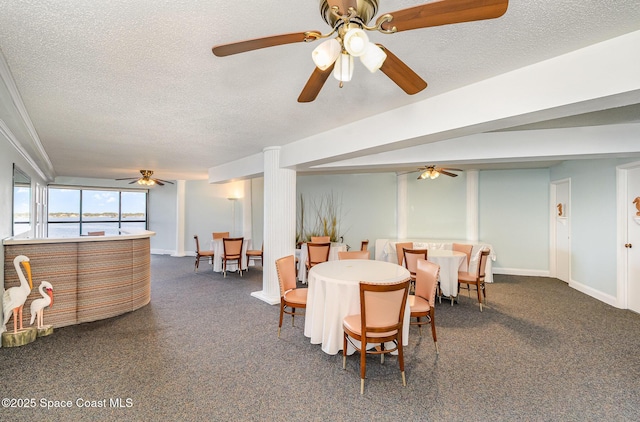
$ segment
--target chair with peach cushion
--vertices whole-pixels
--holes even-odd
[[[361,246],[360,250],[363,251],[367,251],[368,249],[369,240],[367,239],[362,241],[361,242]]]
[[[230,234],[229,232],[212,232],[212,236],[214,240],[221,239],[222,239],[226,237],[228,238]]]
[[[403,249],[404,261],[404,266],[409,270],[412,282],[415,283],[417,267],[417,263],[419,259],[427,260],[428,250],[426,249],[407,249]]]
[[[467,265],[467,272],[470,271],[470,267],[471,255],[473,247],[473,245],[454,243],[452,245],[452,250],[455,251],[465,253],[467,257],[466,261]],[[469,290],[469,286],[467,284],[467,290]]]
[[[351,259],[361,259],[368,260],[370,257],[369,251],[363,250],[365,251],[342,251],[338,252],[338,259],[340,260]]]
[[[475,285],[477,290],[478,300],[481,313],[483,308],[482,301],[483,297],[486,304],[485,272],[486,264],[490,252],[489,249],[484,249],[480,251],[480,255],[476,271],[474,273],[466,272],[458,272],[458,298],[459,296],[460,284],[466,284],[468,288],[471,285]]]
[[[226,277],[227,265],[229,261],[236,261],[238,269],[241,277],[242,275],[242,266],[241,268],[242,260],[242,251],[244,238],[241,237],[237,238],[230,238],[226,237],[222,239],[223,241],[224,255],[222,256],[223,268],[223,276]]]
[[[439,354],[435,323],[435,300],[440,266],[432,262],[421,259],[417,261],[417,266],[415,286],[415,295],[409,296],[410,314],[410,318],[416,318],[416,321],[412,321],[410,325],[418,325],[420,334],[422,336],[421,329],[422,325],[430,323],[431,325],[432,335],[437,354]],[[420,319],[426,317],[425,321]]]
[[[199,244],[199,240],[197,235],[194,235],[194,239],[196,244],[196,255],[195,266],[194,271],[198,272],[197,271],[199,267],[199,263],[202,258],[207,259],[211,258],[212,264],[213,262],[214,253],[213,251],[201,250]]]
[[[343,320],[344,339],[343,344],[343,369],[346,369],[346,364],[348,341],[360,354],[360,370],[361,386],[360,393],[364,394],[364,384],[366,373],[366,354],[381,355],[381,363],[384,363],[384,354],[398,351],[398,360],[404,386],[406,386],[402,340],[402,335],[404,315],[408,293],[410,279],[397,283],[374,283],[360,282],[360,314],[347,315]],[[385,342],[394,342],[394,348],[385,349]],[[380,345],[376,347],[369,350],[369,345]],[[350,339],[360,342],[359,346]]]
[[[280,289],[280,311],[278,333],[279,338],[284,314],[288,314],[292,316],[292,326],[294,326],[294,320],[296,315],[305,315],[300,313],[296,313],[296,309],[302,309],[306,308],[307,296],[308,288],[296,288],[296,278],[295,257],[291,255],[276,260],[276,266]],[[288,306],[291,310],[287,309]]]
[[[404,242],[400,243],[396,243],[397,260],[397,264],[401,266],[404,266],[403,262],[404,258],[403,248],[404,249],[412,249],[413,247],[413,242]]]
[[[306,264],[307,271],[314,266],[320,263],[325,262],[329,260],[329,256],[331,245],[331,243],[315,243],[311,242],[307,244],[308,257]]]
[[[262,244],[262,246],[261,250],[247,250],[245,254],[246,254],[247,261],[247,272],[249,269],[249,260],[251,259],[255,260],[259,259],[262,264],[264,248],[264,244]]]
[[[312,236],[311,238],[311,242],[314,243],[330,243],[330,236]]]

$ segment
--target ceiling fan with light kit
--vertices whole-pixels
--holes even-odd
[[[333,29],[325,35],[316,30],[276,35],[214,46],[211,50],[215,56],[222,57],[264,48],[300,42],[311,42],[321,39],[329,38],[312,50],[312,58],[316,66],[298,98],[298,102],[312,102],[317,96],[331,72],[341,85],[351,80],[353,73],[354,57],[359,57],[364,66],[371,72],[380,70],[409,95],[416,94],[427,87],[427,83],[402,61],[381,44],[370,42],[366,31],[377,31],[384,34],[391,34],[403,31],[451,24],[498,18],[506,12],[509,0],[438,0],[424,4],[380,15],[370,27],[369,24],[378,11],[379,0],[320,0],[320,12],[325,22]]]
[[[451,171],[459,171],[459,172],[463,171],[462,169],[450,168],[437,167],[434,165],[427,166],[417,169],[422,173],[418,176],[417,180],[430,179],[434,179],[438,177],[442,174],[452,177],[456,177],[459,176]]]
[[[128,184],[138,183],[138,184],[146,186],[151,186],[155,185],[164,186],[165,183],[173,184],[173,182],[155,178],[150,177],[155,173],[151,170],[140,170],[141,177],[126,178],[114,179],[118,181],[125,180],[134,180]]]

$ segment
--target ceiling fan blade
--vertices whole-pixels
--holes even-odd
[[[137,183],[138,179],[135,180],[131,182],[128,183],[131,184]]]
[[[508,0],[441,0],[389,13],[394,18],[389,22],[384,22],[381,29],[390,30],[395,27],[397,32],[428,27],[481,20],[497,18],[501,16],[506,12],[508,5]],[[384,19],[384,15],[378,18],[378,24]]]
[[[161,182],[165,183],[174,184],[174,182],[169,181],[161,179],[152,179],[157,182]]]
[[[325,83],[328,77],[334,69],[334,63],[330,67],[323,71],[316,67],[315,68],[298,98],[298,102],[304,103],[314,101]]]
[[[164,183],[161,183],[163,182],[157,179],[152,179],[156,184],[160,186],[164,186]]]
[[[459,171],[461,172],[465,170],[454,168],[441,168],[437,170],[444,170],[455,171]]]
[[[136,180],[140,178],[138,177],[135,177],[131,178],[121,178],[115,179],[116,181],[129,180],[134,180],[134,179]]]
[[[221,57],[269,47],[293,43],[309,41],[314,41],[318,37],[309,36],[310,33],[315,33],[320,34],[320,31],[309,31],[305,32],[291,33],[247,40],[233,43],[218,45],[214,46],[212,49],[213,54],[219,57]]]
[[[421,91],[427,87],[427,83],[401,60],[382,45],[378,44],[385,52],[387,56],[380,69],[384,73],[409,95],[415,94]]]
[[[339,12],[342,16],[343,15],[347,14],[349,7],[352,7],[355,11],[357,8],[357,0],[328,0],[328,4],[331,9],[334,6],[338,6]]]
[[[439,173],[449,176],[453,177],[457,177],[459,175],[452,173],[451,173],[445,170],[441,169],[440,168]]]

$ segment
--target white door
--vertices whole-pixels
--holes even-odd
[[[628,308],[636,312],[640,313],[640,166],[632,169],[628,170],[627,189],[627,240],[625,245],[627,253],[627,298]]]
[[[555,217],[555,259],[556,269],[555,274],[556,278],[568,283],[570,280],[570,187],[570,180],[555,183],[556,191],[554,208],[553,213]]]

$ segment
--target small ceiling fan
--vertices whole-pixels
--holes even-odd
[[[496,18],[502,16],[507,10],[509,0],[439,0],[381,15],[376,20],[374,25],[367,26],[377,13],[379,0],[320,0],[320,12],[325,22],[333,29],[325,35],[316,30],[277,35],[213,46],[212,51],[214,55],[221,57],[274,46],[300,42],[312,42],[322,38],[329,38],[312,51],[312,58],[316,66],[298,98],[298,102],[311,102],[316,98],[331,72],[340,83],[340,87],[352,78],[354,57],[360,57],[361,61],[369,71],[374,72],[379,69],[409,95],[416,94],[426,88],[427,83],[402,61],[381,44],[370,42],[365,31],[376,31],[387,34],[415,29]]]
[[[428,179],[433,179],[437,178],[441,174],[443,174],[452,177],[457,177],[458,175],[454,173],[451,173],[451,171],[464,171],[460,169],[450,168],[443,168],[432,165],[428,166],[422,167],[418,169],[421,173],[417,179],[420,180],[430,178]]]
[[[126,178],[114,179],[119,181],[122,180],[134,180],[128,184],[139,183],[137,184],[148,186],[152,186],[156,184],[162,186],[166,183],[173,184],[173,182],[155,178],[152,178],[153,172],[152,170],[140,170],[142,177]]]

